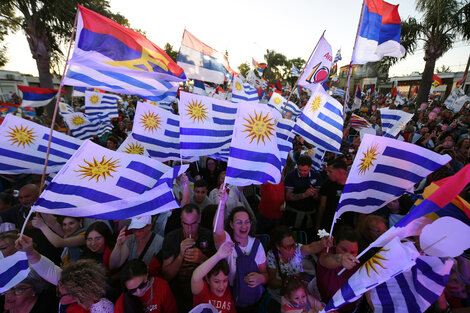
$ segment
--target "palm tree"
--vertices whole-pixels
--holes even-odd
[[[274,83],[282,77],[282,72],[281,74],[280,68],[287,65],[287,58],[283,54],[275,52],[276,51],[267,49],[267,51],[263,58],[266,60],[266,68],[263,73],[263,77],[272,83]]]
[[[418,39],[424,41],[425,61],[425,66],[419,88],[417,99],[417,103],[427,102],[429,93],[431,86],[436,60],[453,47],[454,43],[459,40],[470,40],[470,2],[467,0],[462,1],[456,0],[416,0],[416,9],[424,15],[419,23],[415,18],[411,17],[402,22],[403,28],[409,30],[411,33],[401,35],[407,35],[408,39],[412,38],[406,53],[413,54],[417,46]]]

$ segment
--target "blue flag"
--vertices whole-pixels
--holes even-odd
[[[3,293],[7,291],[24,280],[28,275],[30,271],[28,261],[25,252],[18,251],[14,254],[5,258],[0,259],[0,293]]]

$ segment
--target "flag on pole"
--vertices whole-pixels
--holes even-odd
[[[225,182],[237,186],[244,186],[254,184],[262,184],[266,182],[270,182],[276,184],[280,183],[282,166],[281,162],[276,131],[276,124],[281,118],[280,113],[264,104],[259,103],[255,107],[252,103],[240,102],[238,108],[233,134],[227,168]]]
[[[84,140],[93,138],[95,136],[100,136],[113,129],[111,121],[108,117],[100,115],[90,116],[80,112],[76,112],[74,113],[66,114],[62,114],[63,118],[71,132],[72,136],[79,139]]]
[[[352,114],[350,119],[349,121],[349,125],[350,123],[351,127],[359,131],[360,129],[365,128],[371,128],[372,126],[372,124],[370,122],[363,118],[355,114]]]
[[[104,90],[122,94],[129,94],[143,96],[151,96],[162,100],[174,92],[178,86],[178,82],[186,80],[184,72],[164,51],[141,34],[122,26],[115,22],[97,13],[79,5],[78,12],[77,32],[73,56],[69,61],[69,66],[64,81],[66,85],[82,87],[95,87]]]
[[[360,108],[362,103],[362,94],[361,89],[359,85],[357,85],[355,94],[354,101],[353,105],[351,109],[352,111],[356,110]]]
[[[181,173],[173,174],[173,169],[155,160],[141,155],[116,152],[97,145],[90,141],[86,141],[82,145],[46,188],[31,209],[35,212],[80,217],[88,217],[107,220],[128,219],[133,217],[158,214],[179,207],[166,180],[161,184],[160,180],[168,173],[176,175]],[[181,168],[186,171],[188,165]]]
[[[317,171],[322,171],[323,169],[323,163],[326,151],[316,147],[312,147],[311,149],[301,151],[301,155],[308,155],[312,160],[312,168]]]
[[[312,95],[305,106],[294,127],[293,131],[301,136],[311,144],[322,149],[338,153],[341,145],[343,134],[343,106],[336,100],[327,94],[321,85],[317,84],[312,91]]]
[[[4,293],[18,284],[24,280],[28,275],[30,271],[28,262],[27,257],[25,252],[18,251],[12,255],[5,258],[0,259],[0,293]]]
[[[341,49],[339,49],[336,54],[334,59],[333,64],[335,64],[339,61],[342,60],[341,51]]]
[[[206,96],[207,94],[204,82],[196,79],[194,81],[193,90],[192,92],[199,95]]]
[[[151,157],[161,162],[180,159],[180,125],[179,116],[172,113],[157,106],[152,105],[146,102],[139,102],[137,106],[132,130],[134,138],[140,142],[147,150]]]
[[[145,148],[142,143],[141,143],[135,139],[132,132],[131,132],[121,144],[116,151],[130,154],[134,154],[143,155],[149,157],[150,157],[149,153],[148,152]]]
[[[414,99],[417,95],[418,90],[418,86],[414,86],[416,87],[414,88],[412,93],[411,95],[411,99]]]
[[[330,73],[330,77],[336,75],[337,73],[337,64],[334,64],[332,68]]]
[[[414,266],[419,255],[419,253],[411,242],[402,243],[397,239],[391,241],[359,268],[335,294],[332,299],[328,302],[326,306],[322,312],[327,312],[335,310],[348,303],[352,303],[361,297],[364,293],[394,277],[399,274],[408,270]]]
[[[365,2],[363,9],[362,17],[352,57],[352,64],[364,64],[368,62],[380,61],[384,56],[388,56],[400,58],[404,56],[405,52],[404,47],[400,44],[401,30],[401,20],[398,11],[398,5],[393,5],[381,0],[364,0]]]
[[[383,136],[391,138],[395,138],[411,119],[414,115],[401,110],[394,110],[386,108],[379,108],[381,116],[382,124],[382,128]]]
[[[258,91],[248,83],[243,83],[241,79],[237,77],[233,77],[232,98],[232,102],[237,102],[237,103],[242,101],[251,102],[258,102],[259,100],[258,95]]]
[[[88,91],[92,91],[95,89],[91,88],[84,87],[80,87],[74,86],[76,87],[73,87],[72,97],[85,97],[85,91],[90,90]]]
[[[301,71],[300,70],[296,68],[294,64],[292,64],[291,75],[291,76],[295,77],[299,77],[301,73]]]
[[[59,112],[62,114],[66,114],[73,113],[75,112],[71,106],[64,102],[59,102]]]
[[[295,136],[296,135],[292,132],[293,126],[294,128],[295,122],[289,119],[281,118],[278,122],[276,126],[276,132],[278,140],[278,147],[280,152],[280,156],[282,167],[284,167],[289,153],[292,149],[292,143]]]
[[[184,157],[196,157],[209,155],[219,153],[225,148],[227,152],[232,138],[237,109],[237,105],[230,102],[183,92],[181,92],[179,105],[180,135],[180,143],[181,155]]]
[[[320,83],[327,79],[330,75],[330,70],[333,61],[331,45],[327,41],[322,34],[322,36],[319,41],[316,49],[311,58],[309,62],[306,66],[303,73],[300,77],[298,81],[298,85],[305,87],[312,90],[315,89],[315,85]]]
[[[221,53],[210,47],[198,39],[188,31],[184,30],[180,51],[178,52],[177,64],[183,68],[188,78],[201,80],[218,84],[222,84],[224,81],[227,74],[232,72],[227,57]]]
[[[58,91],[57,89],[42,88],[17,85],[18,89],[23,92],[23,99],[20,107],[38,107],[45,106],[52,101],[53,98],[57,95]],[[65,94],[64,90],[61,92]]]
[[[434,88],[435,88],[441,85],[442,83],[442,79],[440,77],[435,74],[433,74],[433,76],[432,80],[433,80],[431,85],[433,89]]]
[[[392,313],[407,312],[411,312],[422,313],[437,300],[443,292],[449,277],[454,260],[448,259],[444,260],[436,257],[421,255],[416,260],[416,264],[409,270],[401,273],[371,290],[371,301],[373,305],[375,313],[383,313],[388,312]]]
[[[8,114],[0,126],[0,173],[5,174],[42,174],[44,167],[49,137],[50,129],[35,123],[10,114]],[[58,172],[67,161],[80,146],[82,141],[54,130],[46,173]]]
[[[349,211],[358,212],[365,214],[371,213],[402,195],[406,191],[412,189],[415,184],[451,160],[448,155],[442,155],[413,144],[389,138],[365,134],[353,163],[337,208],[336,218]]]
[[[262,75],[266,67],[266,65],[265,64],[261,65],[253,58],[252,59],[252,65],[254,66],[255,70],[257,70],[258,71],[260,75]]]
[[[85,113],[89,116],[93,116],[100,115],[105,116],[111,119],[119,117],[118,112],[117,102],[122,98],[118,95],[97,92],[85,91]]]
[[[268,102],[268,106],[269,106],[276,109],[277,110],[278,110],[281,114],[283,110],[287,100],[281,95],[273,92]],[[300,108],[294,103],[290,101],[289,101],[286,106],[286,107],[285,111],[293,113],[292,114],[294,119],[298,117],[302,112]]]
[[[466,75],[460,80],[456,83],[456,89],[458,89],[462,88],[465,83],[466,79],[466,78],[468,74],[464,74]]]

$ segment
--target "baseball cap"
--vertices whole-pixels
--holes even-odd
[[[151,224],[151,216],[142,216],[140,217],[132,218],[131,221],[130,226],[129,224],[128,229],[139,229],[143,228],[148,225]]]

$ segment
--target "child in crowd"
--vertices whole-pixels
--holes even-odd
[[[309,293],[305,283],[296,275],[290,275],[285,281],[284,286],[282,290],[281,307],[281,313],[314,313],[318,312],[323,309],[324,305],[310,294]]]
[[[225,242],[214,255],[194,270],[191,281],[191,288],[193,295],[193,305],[196,306],[202,303],[210,303],[221,313],[236,313],[235,306],[228,284],[229,267],[225,258],[231,255],[234,245],[232,242]]]

